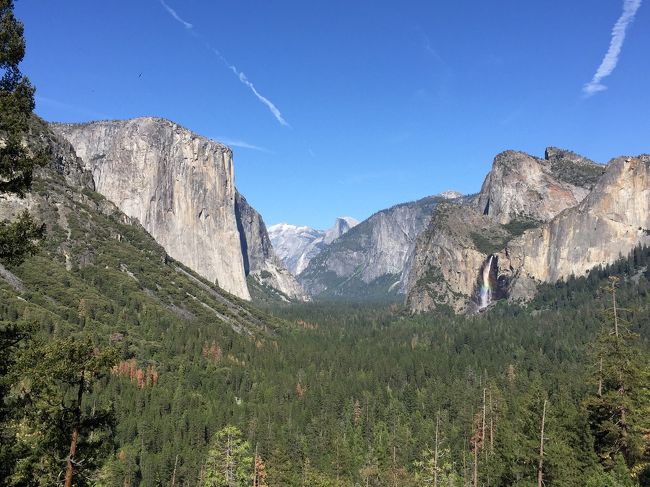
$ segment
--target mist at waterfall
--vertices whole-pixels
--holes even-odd
[[[491,303],[492,297],[491,275],[493,256],[491,255],[482,270],[481,283],[479,298],[479,309],[484,309]]]

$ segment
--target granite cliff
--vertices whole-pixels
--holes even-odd
[[[620,157],[611,161],[591,192],[577,205],[564,211],[539,228],[528,230],[519,237],[511,240],[498,255],[498,275],[511,281],[509,294],[512,299],[528,299],[535,284],[539,282],[553,282],[573,276],[581,276],[595,266],[609,264],[620,256],[625,256],[638,244],[650,244],[650,156],[644,155],[637,157]]]
[[[80,124],[52,124],[53,130],[69,142],[92,175],[96,190],[118,206],[128,216],[137,219],[171,256],[229,292],[243,299],[250,299],[245,260],[249,269],[260,270],[267,264],[272,267],[276,265],[270,248],[263,248],[265,239],[242,235],[241,229],[252,228],[250,223],[238,222],[236,211],[237,191],[235,187],[232,152],[227,146],[197,135],[175,123],[159,118],[145,117],[122,121],[103,121]],[[285,286],[280,291],[291,297],[296,297],[297,284],[289,278],[276,279],[275,284]],[[256,227],[261,233],[266,231],[263,224]],[[245,248],[250,254],[245,256],[242,242],[247,242]]]
[[[275,252],[264,222],[260,214],[250,206],[245,198],[237,192],[235,199],[235,209],[236,219],[239,229],[242,253],[244,261],[244,269],[246,276],[255,280],[257,284],[266,288],[272,293],[277,292],[281,300],[298,300],[305,301],[310,299],[293,276],[283,264]]]
[[[474,311],[480,308],[479,291],[482,286],[489,288],[489,302],[505,297],[525,301],[534,295],[537,284],[583,274],[595,266],[611,263],[621,255],[625,255],[636,245],[650,242],[649,220],[650,184],[648,177],[648,156],[615,159],[604,167],[574,153],[551,147],[546,150],[544,160],[519,152],[507,151],[498,155],[478,195],[458,202],[437,208],[427,229],[418,240],[408,284],[407,304],[412,311],[418,312],[430,310],[441,304],[449,305],[457,312]]]
[[[329,299],[379,299],[394,298],[403,291],[405,279],[409,272],[409,266],[417,237],[427,225],[434,207],[446,198],[438,196],[432,196],[413,202],[400,204],[374,214],[325,247],[319,254],[312,258],[305,270],[298,275],[298,280],[312,296]]]

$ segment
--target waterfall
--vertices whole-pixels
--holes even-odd
[[[490,278],[492,267],[493,255],[490,256],[486,264],[483,268],[480,292],[480,305],[479,309],[484,309],[490,304],[491,300],[491,294],[492,294]]]

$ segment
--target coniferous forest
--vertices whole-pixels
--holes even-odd
[[[26,46],[10,0],[0,0],[0,66],[4,73],[0,86],[0,191],[4,197],[33,198],[35,216],[27,212],[0,222],[0,486],[198,486],[202,487],[357,486],[578,486],[595,487],[650,486],[650,247],[640,246],[608,267],[598,267],[581,277],[542,286],[529,303],[501,301],[476,315],[458,315],[443,307],[432,313],[415,315],[395,303],[354,304],[345,301],[296,304],[251,304],[235,298],[169,257],[146,231],[89,188],[74,193],[62,175],[47,167],[53,155],[35,143],[43,123],[33,115],[34,89],[18,68]],[[63,213],[68,228],[54,223]]]

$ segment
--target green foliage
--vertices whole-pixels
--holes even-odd
[[[476,249],[480,252],[487,255],[495,253],[503,249],[509,238],[503,235],[496,235],[492,236],[473,232],[470,235]]]
[[[0,69],[3,73],[0,82],[0,138],[3,142],[0,146],[0,193],[12,192],[22,196],[30,187],[34,167],[43,163],[43,156],[32,154],[23,142],[29,127],[29,122],[34,106],[34,90],[27,77],[23,76],[18,67],[24,56],[25,50],[22,25],[15,17],[13,11],[13,2],[9,0],[1,0],[0,5]]]
[[[12,265],[18,265],[23,262],[26,256],[35,254],[38,249],[38,244],[44,239],[45,233],[45,228],[43,225],[39,226],[35,223],[31,215],[25,210],[16,220],[11,222],[6,220],[0,222],[0,263]]]
[[[113,422],[112,410],[109,405],[102,407],[97,404],[79,403],[84,394],[92,392],[93,387],[116,361],[116,352],[110,349],[98,350],[90,339],[67,338],[52,340],[33,340],[25,344],[9,372],[12,387],[7,399],[14,410],[10,427],[13,432],[13,450],[18,459],[8,480],[8,485],[20,485],[47,486],[56,484],[63,471],[70,446],[73,430],[77,430],[79,437],[75,459],[76,480],[75,485],[87,485],[86,478],[98,468],[103,457],[101,452],[111,446],[104,441],[110,437],[110,429]]]
[[[241,431],[232,425],[228,425],[215,434],[211,442],[207,458],[203,487],[246,487],[250,485],[253,479],[253,457],[250,453],[249,443],[243,440]]]
[[[502,226],[514,237],[518,236],[522,234],[527,230],[538,227],[541,223],[537,221],[529,219],[516,219]]]

